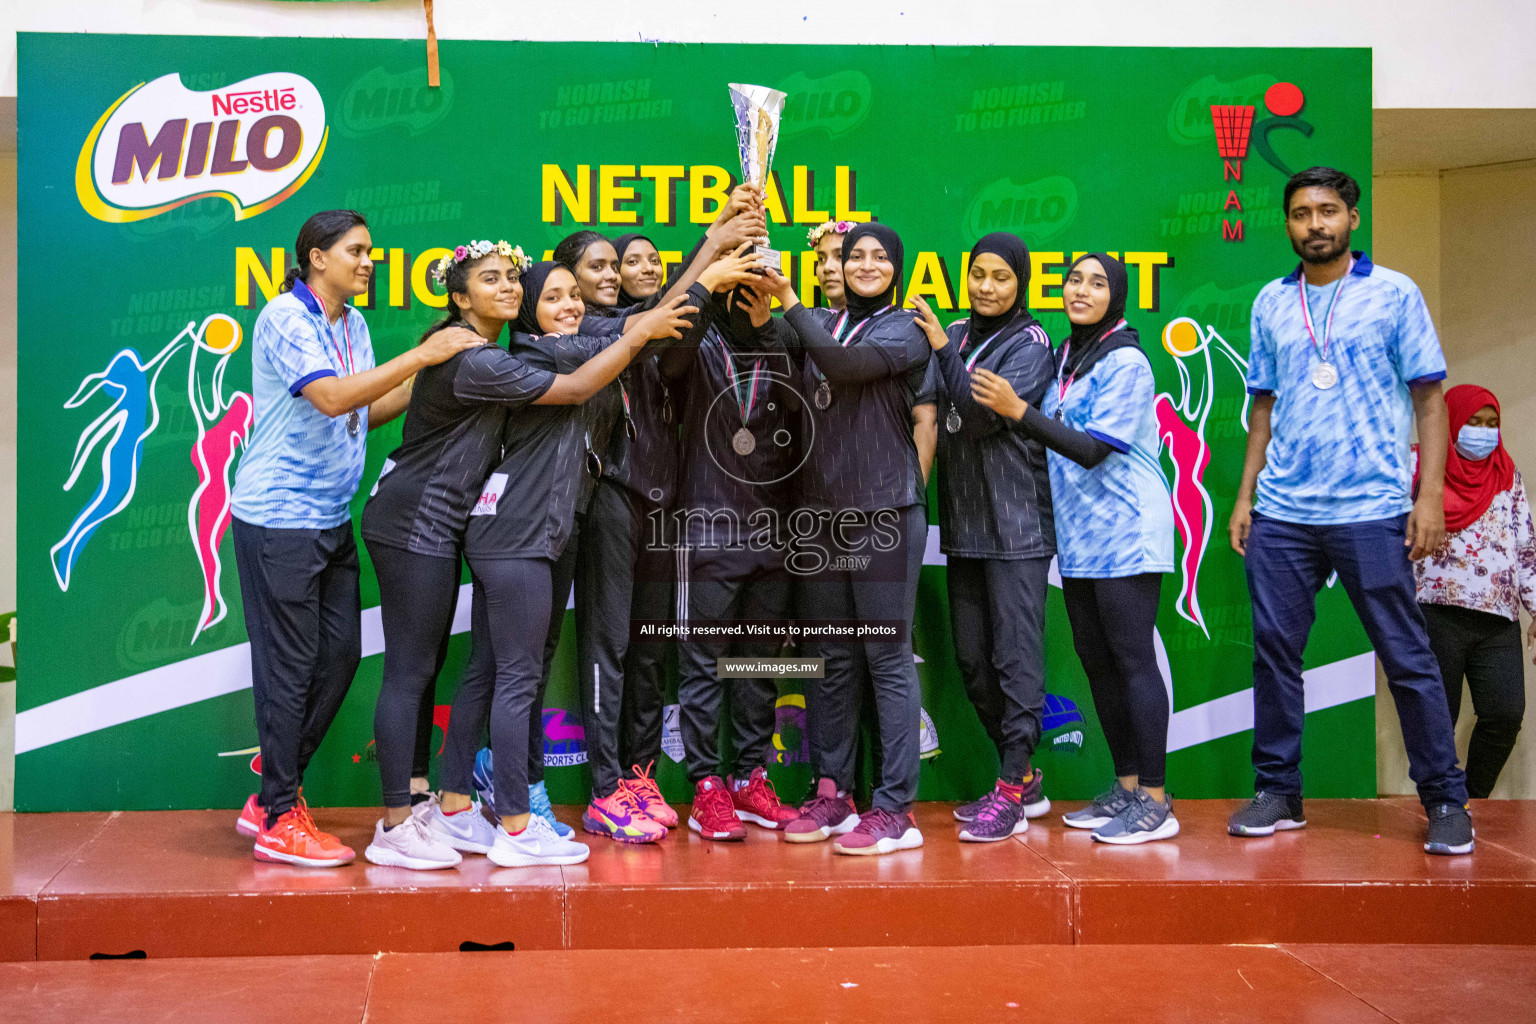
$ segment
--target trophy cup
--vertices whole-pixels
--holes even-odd
[[[729,89],[736,116],[736,129],[744,182],[757,185],[767,191],[770,165],[777,141],[781,116],[786,94],[763,86],[731,83]],[[777,269],[782,266],[781,253],[769,247],[769,237],[763,236],[753,250],[764,265]]]

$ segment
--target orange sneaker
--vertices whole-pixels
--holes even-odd
[[[265,809],[259,804],[259,794],[252,794],[247,800],[238,817],[235,827],[238,834],[250,838],[257,837],[265,823],[266,817]]]
[[[677,827],[679,820],[677,812],[664,799],[655,780],[650,773],[655,766],[653,762],[644,769],[637,765],[632,766],[633,777],[622,779],[619,784],[629,790],[646,816],[670,829]]]
[[[271,828],[262,827],[253,848],[253,856],[258,860],[308,867],[337,867],[352,863],[356,853],[333,836],[321,831],[315,824],[302,804],[281,815]]]

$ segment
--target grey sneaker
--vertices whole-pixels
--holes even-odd
[[[1424,847],[1427,853],[1442,855],[1460,855],[1472,853],[1475,845],[1475,834],[1468,807],[1455,804],[1438,804],[1427,809],[1428,825]]]
[[[1180,832],[1179,822],[1173,814],[1171,797],[1165,796],[1163,803],[1153,799],[1146,790],[1138,787],[1137,791],[1117,817],[1092,832],[1090,837],[1095,841],[1117,845],[1135,845],[1152,841],[1172,838]]]
[[[1107,824],[1116,817],[1132,802],[1133,794],[1125,789],[1116,782],[1105,792],[1096,797],[1088,807],[1063,815],[1063,822],[1070,827],[1086,829],[1095,829]]]
[[[1276,831],[1297,830],[1306,826],[1301,795],[1295,794],[1283,794],[1259,790],[1250,802],[1237,810],[1229,817],[1228,830],[1231,835],[1245,837],[1260,837],[1273,835]]]

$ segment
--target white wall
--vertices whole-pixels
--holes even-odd
[[[1381,176],[1373,180],[1374,255],[1382,264],[1412,275],[1424,291],[1442,340],[1449,371],[1448,385],[1473,382],[1489,388],[1500,398],[1505,446],[1536,488],[1536,283],[1536,160],[1515,163],[1423,174]],[[1400,731],[1384,682],[1378,680],[1378,789],[1383,793],[1413,793]],[[1496,797],[1536,798],[1536,727],[1527,726],[1494,791]],[[1458,731],[1458,750],[1464,758],[1474,716],[1465,694]],[[1526,654],[1527,707],[1536,709],[1536,671]]]
[[[1086,4],[1020,0],[956,3],[951,0],[850,0],[733,5],[686,0],[579,0],[538,4],[517,0],[436,0],[436,24],[440,38],[702,42],[1199,46],[1368,46],[1374,48],[1376,107],[1536,107],[1536,64],[1529,47],[1536,34],[1536,4],[1528,0],[1392,0],[1295,0],[1282,4],[1235,0],[1095,0]],[[376,3],[297,3],[262,0],[5,0],[0,6],[0,96],[16,94],[15,31],[88,31],[121,33],[422,38],[424,25],[421,0],[382,0]]]

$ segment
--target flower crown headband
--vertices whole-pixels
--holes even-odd
[[[526,256],[520,246],[514,247],[504,240],[500,240],[494,243],[488,240],[473,240],[466,245],[458,245],[450,255],[439,260],[432,275],[439,288],[445,287],[448,275],[452,268],[462,262],[476,260],[492,254],[500,255],[511,260],[519,275],[525,273],[532,264],[532,260]]]
[[[809,247],[814,249],[829,231],[840,235],[845,234],[856,226],[857,222],[845,220],[829,220],[809,230],[807,237]]]

